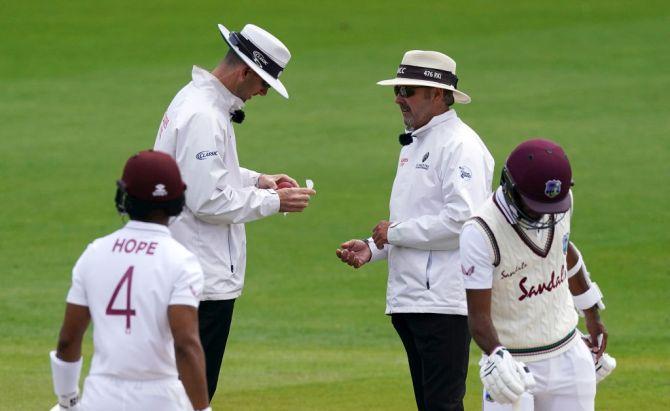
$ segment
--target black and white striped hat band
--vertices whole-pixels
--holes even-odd
[[[277,79],[283,70],[283,68],[277,64],[274,60],[258,48],[250,41],[243,36],[236,32],[231,32],[228,40],[230,44],[238,48],[238,50],[250,59],[271,76],[276,79]]]
[[[458,78],[453,72],[432,68],[428,68],[409,65],[403,65],[401,64],[397,71],[396,78],[403,78],[430,81],[452,86],[456,89]]]

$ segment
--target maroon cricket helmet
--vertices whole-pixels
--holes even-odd
[[[506,171],[515,189],[524,203],[531,211],[542,214],[557,214],[567,212],[572,204],[569,193],[572,183],[572,173],[570,164],[567,156],[561,147],[555,142],[544,139],[530,139],[517,146],[509,156],[505,164]]]
[[[162,203],[171,201],[181,197],[184,193],[186,186],[181,177],[177,163],[170,155],[159,151],[147,150],[138,153],[130,157],[125,165],[122,178],[118,182],[121,189],[131,196],[137,199],[156,203]]]

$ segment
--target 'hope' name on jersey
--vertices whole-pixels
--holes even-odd
[[[142,252],[147,255],[154,255],[155,252],[158,245],[158,242],[153,241],[149,242],[144,241],[140,241],[133,239],[119,238],[115,240],[112,250],[112,252],[122,252],[126,253],[131,254],[131,253],[138,254]]]

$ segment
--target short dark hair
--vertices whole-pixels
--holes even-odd
[[[157,210],[163,211],[169,216],[177,216],[182,212],[185,202],[185,198],[184,194],[172,200],[163,202],[153,202],[139,199],[127,193],[119,188],[117,188],[115,199],[116,208],[119,213],[126,214],[133,220],[138,220],[142,221],[147,220],[151,213]]]
[[[230,66],[237,66],[241,64],[245,64],[244,62],[239,56],[233,49],[229,49],[229,50],[225,56],[224,59],[225,64],[229,65]]]
[[[443,100],[445,104],[449,107],[450,107],[454,104],[455,100],[454,101],[453,91],[445,89],[443,89],[444,94],[443,95]]]

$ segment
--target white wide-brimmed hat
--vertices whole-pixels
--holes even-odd
[[[459,103],[466,104],[471,101],[470,97],[456,88],[458,80],[456,73],[456,62],[448,56],[442,53],[434,51],[410,50],[405,53],[396,74],[396,78],[387,80],[380,81],[376,84],[384,86],[394,86],[407,85],[432,87],[445,89],[453,91],[454,100]]]
[[[290,60],[291,55],[287,47],[279,40],[271,34],[258,26],[251,24],[245,25],[241,32],[231,32],[221,24],[217,24],[223,38],[242,60],[273,88],[284,97],[288,99],[288,92],[278,78]]]

